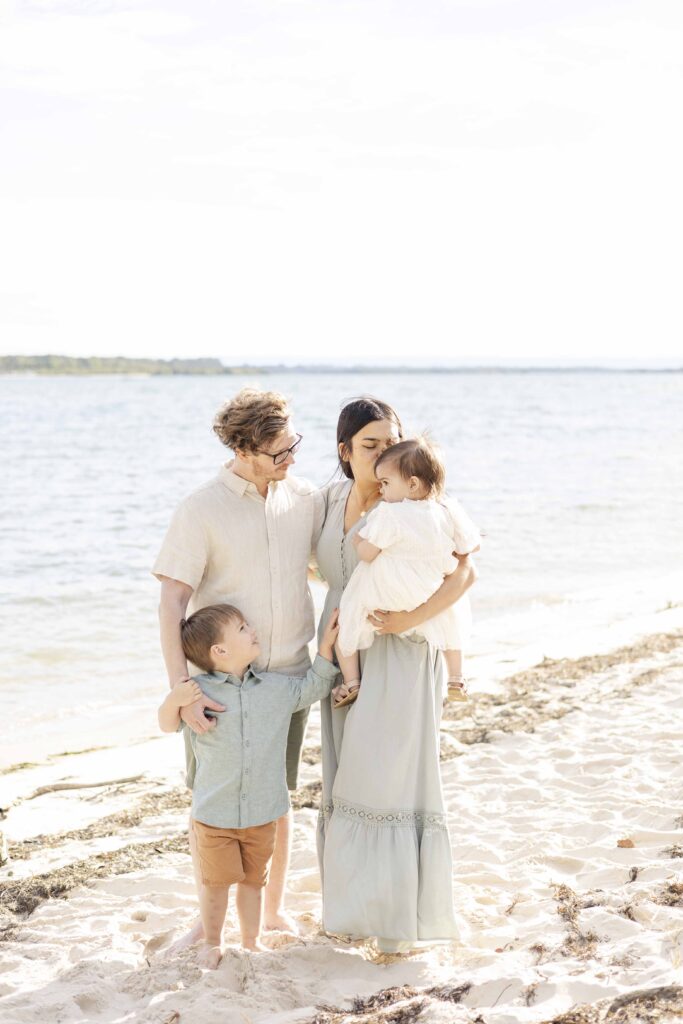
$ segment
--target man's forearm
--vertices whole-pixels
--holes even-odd
[[[451,574],[446,576],[440,588],[425,602],[410,613],[412,627],[418,626],[450,607],[462,597],[477,579],[478,573],[471,559],[467,556],[459,561],[457,569]]]
[[[165,596],[162,591],[162,598],[159,606],[160,638],[162,653],[166,667],[170,686],[174,685],[178,680],[189,675],[187,661],[182,648],[180,633],[180,621],[184,617],[189,599],[182,596]]]

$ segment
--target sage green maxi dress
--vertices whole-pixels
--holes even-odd
[[[323,888],[323,927],[331,933],[376,938],[386,951],[405,949],[421,941],[452,940],[457,934],[452,901],[452,859],[439,767],[439,724],[442,710],[443,670],[441,654],[420,637],[377,636],[370,648],[362,653],[362,685],[356,703],[333,711],[329,698],[321,702],[321,730],[323,787],[318,826],[318,852]],[[364,519],[344,534],[344,517],[351,481],[331,483],[325,490],[327,514],[317,551],[319,569],[329,588],[320,628],[336,606],[358,560],[352,538]]]

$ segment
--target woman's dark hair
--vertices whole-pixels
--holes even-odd
[[[362,396],[349,402],[343,407],[339,416],[337,427],[337,451],[342,444],[350,449],[352,438],[369,423],[387,419],[392,421],[396,424],[401,440],[403,436],[402,426],[398,416],[391,406],[371,396]],[[349,479],[353,480],[353,474],[349,461],[342,458],[339,453],[339,465],[344,475]]]

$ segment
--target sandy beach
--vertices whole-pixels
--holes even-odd
[[[461,937],[455,944],[419,950],[409,957],[380,956],[371,944],[350,943],[320,931],[320,887],[314,844],[319,786],[318,710],[313,714],[304,754],[303,783],[295,798],[295,838],[288,902],[302,932],[298,939],[274,932],[266,937],[271,951],[254,957],[240,950],[232,909],[224,933],[230,948],[216,973],[200,970],[193,949],[171,957],[167,950],[195,918],[195,899],[185,831],[190,798],[183,785],[178,737],[157,737],[122,748],[98,749],[13,766],[0,776],[1,825],[10,856],[0,872],[0,1016],[6,1024],[35,1021],[145,1022],[327,1024],[345,1021],[447,1021],[474,1024],[590,1024],[601,1021],[675,1021],[683,1012],[683,790],[680,779],[683,629],[674,627],[611,651],[569,660],[546,661],[504,679],[494,692],[479,692],[470,706],[446,708],[442,733],[442,765],[454,855],[454,892]]]

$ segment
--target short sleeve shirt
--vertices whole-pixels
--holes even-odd
[[[231,464],[225,464],[215,478],[184,499],[177,508],[152,571],[155,576],[178,580],[193,588],[188,612],[217,603],[230,603],[239,609],[258,634],[261,653],[253,667],[258,671],[272,671],[295,674],[305,673],[310,665],[308,645],[314,634],[314,609],[307,576],[309,560],[318,540],[325,515],[322,493],[305,480],[290,477],[271,484],[264,499],[253,484],[234,473]]]

